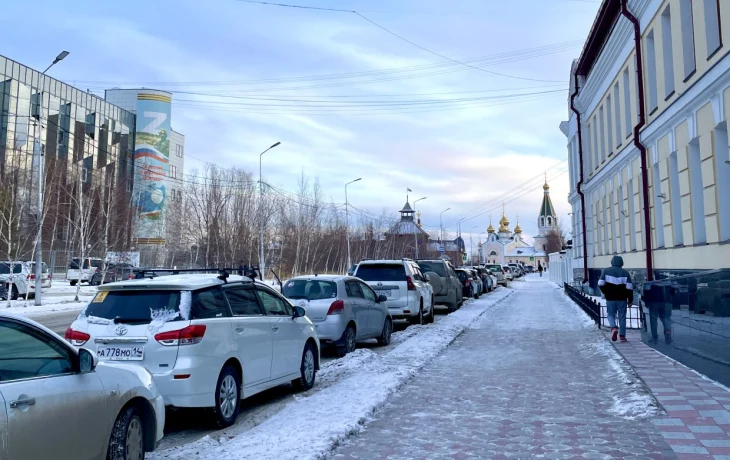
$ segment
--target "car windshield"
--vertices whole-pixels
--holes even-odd
[[[501,270],[502,270],[500,265],[488,265],[487,268],[492,271],[497,272],[501,272]]]
[[[360,264],[355,275],[365,281],[406,281],[406,276],[405,269],[402,264]]]
[[[433,272],[442,277],[446,277],[445,267],[443,263],[435,262],[418,262],[419,266],[423,272]]]
[[[337,297],[337,285],[335,282],[319,280],[290,280],[285,283],[283,289],[283,295],[288,298],[297,300],[299,299],[314,300],[331,299]]]
[[[111,320],[117,323],[127,323],[146,324],[152,322],[154,314],[157,319],[160,315],[159,311],[164,313],[168,320],[179,319],[181,291],[167,290],[147,290],[143,291],[100,291],[84,311],[85,316]]]

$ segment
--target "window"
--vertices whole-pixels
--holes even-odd
[[[403,281],[406,279],[406,275],[404,265],[400,264],[360,264],[357,269],[356,276],[365,281]]]
[[[619,82],[617,82],[614,86],[613,92],[614,94],[613,100],[614,100],[615,126],[616,131],[615,133],[616,137],[615,146],[617,147],[621,145],[623,141],[622,135],[621,124],[620,98]]]
[[[683,63],[684,77],[685,81],[691,77],[694,73],[696,68],[695,51],[694,26],[693,21],[693,1],[679,1],[682,42],[683,50]]]
[[[362,293],[364,298],[369,301],[374,302],[376,302],[377,297],[374,292],[369,286],[364,283],[360,282],[357,282]]]
[[[604,109],[602,105],[599,110],[600,139],[600,157],[601,163],[605,162],[606,156],[606,138],[605,134],[604,113]]]
[[[226,298],[221,289],[216,287],[193,292],[191,308],[190,319],[204,319],[224,317],[230,316]]]
[[[318,300],[337,298],[337,283],[329,281],[319,280],[309,280],[299,279],[297,280],[291,280],[286,283],[283,288],[283,294],[286,298],[295,300],[297,299]]]
[[[0,362],[0,374],[2,378],[2,382],[67,374],[74,372],[73,357],[72,352],[65,346],[42,332],[22,324],[11,321],[1,321],[0,326],[0,348],[3,352],[3,358]]]
[[[256,290],[265,310],[269,315],[278,316],[292,316],[293,312],[290,305],[282,299],[265,289],[257,287]]]
[[[598,137],[596,125],[597,125],[597,119],[598,118],[594,117],[592,124],[593,151],[591,157],[591,165],[595,171],[598,167],[599,163],[598,158],[599,153],[598,142]]]
[[[704,6],[705,26],[708,56],[706,57],[709,59],[722,47],[721,28],[719,5],[719,0],[704,0]]]
[[[671,25],[671,7],[669,4],[661,15],[662,39],[662,47],[664,68],[665,98],[669,98],[675,91],[674,74],[674,68]]]
[[[649,111],[652,112],[658,107],[657,92],[657,76],[655,48],[654,31],[652,30],[648,35],[646,40],[647,56],[647,81],[648,101]]]
[[[692,210],[692,219],[694,244],[702,244],[707,243],[705,221],[704,196],[704,187],[702,177],[702,161],[699,143],[699,139],[695,137],[690,143],[688,147],[690,187]]]
[[[606,102],[606,108],[607,134],[608,154],[610,157],[613,153],[613,140],[612,111],[611,96],[608,96]]]
[[[631,97],[630,84],[631,80],[629,76],[629,70],[630,69],[626,68],[623,73],[624,106],[625,129],[627,133],[627,137],[631,135],[632,131]]]
[[[592,159],[592,145],[593,147],[592,138],[592,132],[591,125],[590,121],[587,125],[586,134],[587,134],[586,139],[585,163],[584,168],[585,168],[584,173],[587,176],[592,169],[591,163]]]
[[[176,147],[176,156],[180,158],[184,157],[183,156],[183,147],[181,144],[177,144]]]
[[[224,292],[230,306],[233,316],[263,316],[265,313],[260,305],[252,287],[239,285],[232,285],[224,287]]]
[[[173,178],[177,178],[177,167],[174,165],[170,165],[169,168],[169,177]]]

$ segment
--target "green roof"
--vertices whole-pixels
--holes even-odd
[[[548,217],[546,216],[556,217],[552,203],[548,192],[545,192],[540,211],[539,217]]]

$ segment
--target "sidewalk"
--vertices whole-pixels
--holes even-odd
[[[657,404],[633,371],[619,356],[608,341],[572,302],[546,278],[528,277],[527,282],[512,285],[518,291],[502,303],[488,310],[473,329],[468,330],[441,355],[417,375],[374,416],[361,433],[353,436],[328,457],[336,459],[403,459],[464,458],[523,459],[536,458],[559,459],[666,459],[679,458],[672,449],[673,442],[662,436],[664,425],[655,425],[654,420],[671,420]]]

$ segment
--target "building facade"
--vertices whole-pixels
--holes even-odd
[[[5,257],[28,258],[31,253],[39,218],[43,229],[42,248],[78,252],[80,244],[91,251],[102,252],[124,248],[130,241],[130,208],[134,169],[133,157],[136,137],[136,118],[134,114],[85,91],[80,90],[10,59],[0,56],[0,221],[0,246]],[[42,173],[42,213],[37,212],[39,169]]]
[[[730,3],[722,0],[604,0],[579,59],[573,62],[570,80],[569,121],[560,125],[568,140],[571,192],[573,248],[571,255],[576,279],[587,280],[593,288],[601,269],[609,265],[613,255],[619,254],[638,280],[673,276],[701,270],[729,267],[730,253],[730,162],[727,121],[730,109]]]

